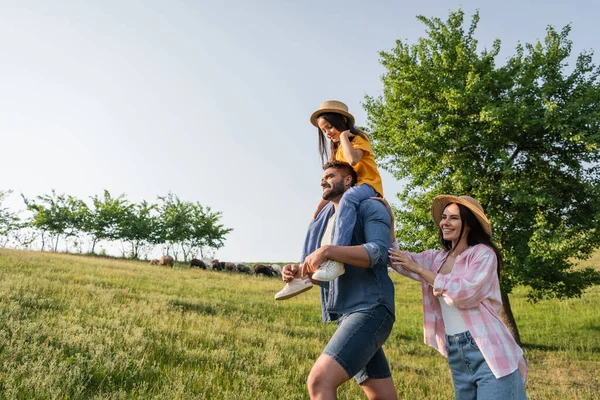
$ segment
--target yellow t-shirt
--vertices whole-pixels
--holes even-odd
[[[382,181],[375,162],[373,152],[369,141],[357,135],[353,139],[351,143],[354,148],[362,150],[364,153],[362,159],[352,168],[356,171],[358,178],[357,185],[364,184],[368,184],[383,197],[383,192]],[[346,162],[348,162],[344,155],[341,143],[335,154],[335,160]]]

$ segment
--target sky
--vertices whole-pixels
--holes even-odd
[[[546,26],[572,25],[573,54],[598,49],[600,37],[600,2],[578,0],[564,1],[500,1],[282,0],[160,1],[156,0],[50,1],[0,1],[0,136],[3,150],[0,157],[0,190],[14,190],[4,205],[16,211],[25,209],[20,194],[30,198],[55,191],[86,200],[107,190],[115,195],[124,194],[131,202],[151,201],[171,191],[184,201],[198,202],[222,213],[222,223],[233,230],[214,257],[228,261],[298,261],[307,226],[320,198],[321,167],[316,131],[308,119],[323,101],[333,99],[345,102],[359,125],[365,124],[364,98],[382,93],[379,52],[394,49],[397,38],[410,45],[427,34],[417,15],[446,19],[448,13],[462,7],[469,23],[471,15],[479,9],[481,19],[475,35],[481,47],[489,48],[496,37],[503,42],[497,64],[514,54],[515,45],[544,39]],[[392,203],[403,185],[382,169],[385,195]]]

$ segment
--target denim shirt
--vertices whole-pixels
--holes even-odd
[[[354,229],[351,246],[362,245],[369,255],[370,261],[370,268],[361,268],[346,264],[344,274],[330,282],[320,282],[321,294],[322,319],[326,322],[336,320],[342,315],[383,305],[388,308],[391,314],[395,316],[394,297],[394,286],[388,275],[388,250],[391,246],[390,237],[391,218],[384,205],[375,200],[364,200],[358,207],[357,222]],[[335,211],[332,203],[329,203],[319,214],[316,220],[312,222],[308,232],[303,250],[302,260],[313,251],[319,248],[328,220]]]

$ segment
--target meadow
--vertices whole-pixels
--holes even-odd
[[[184,268],[153,267],[141,262],[1,249],[0,254],[0,399],[307,399],[305,380],[313,363],[335,329],[335,324],[323,324],[320,320],[319,294],[316,288],[294,299],[275,303],[272,295],[283,286],[279,279]],[[530,399],[600,399],[600,287],[594,287],[577,299],[543,301],[537,304],[527,303],[526,288],[518,288],[510,297],[530,368],[527,390]],[[395,274],[397,318],[393,331],[384,348],[389,359],[399,397],[407,399],[450,399],[454,396],[446,359],[422,343],[422,316],[419,287],[416,283]],[[364,399],[358,384],[351,380],[338,391],[340,399]]]

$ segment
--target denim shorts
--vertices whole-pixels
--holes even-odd
[[[497,400],[512,399],[519,400],[526,399],[524,384],[519,373],[518,369],[506,376],[499,378],[495,377],[484,358],[475,341],[468,330],[461,333],[446,336],[446,348],[453,381],[456,399],[476,399]]]
[[[346,371],[349,377],[353,377],[361,385],[366,379],[382,379],[391,377],[390,369],[385,355],[382,346],[391,332],[395,318],[385,305],[379,305],[372,309],[362,310],[342,315],[338,320],[338,328],[325,348],[323,352],[336,360]]]

